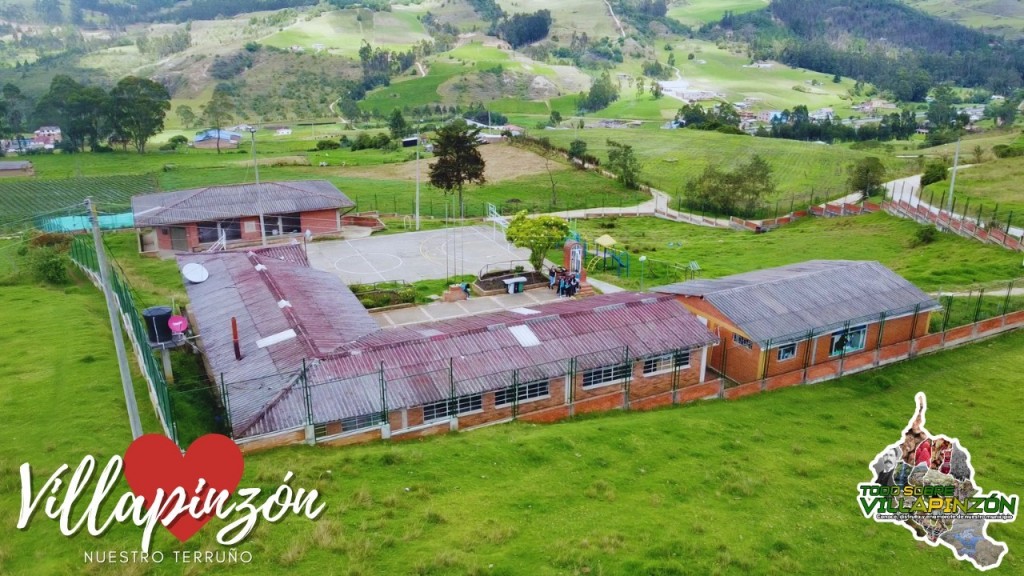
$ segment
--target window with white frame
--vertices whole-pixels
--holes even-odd
[[[780,361],[788,360],[795,357],[797,344],[795,343],[783,345],[778,347],[777,352],[777,359]]]
[[[346,418],[340,421],[343,432],[376,426],[383,422],[383,418],[379,412]]]
[[[444,400],[424,405],[423,410],[425,423],[437,420],[441,420],[455,415],[482,410],[482,394],[473,394],[460,397],[453,401],[448,400]]]
[[[495,406],[498,407],[507,405],[513,403],[513,398],[517,398],[519,403],[540,398],[548,397],[550,393],[550,385],[547,379],[523,383],[518,385],[518,396],[516,393],[516,387],[511,386],[495,392]]]
[[[646,376],[660,373],[671,370],[674,368],[688,368],[690,364],[690,350],[673,353],[663,354],[644,358],[643,373]]]
[[[748,349],[752,349],[753,345],[752,341],[738,334],[733,333],[732,339],[735,343]]]
[[[832,334],[830,346],[830,356],[835,356],[859,351],[865,349],[867,325],[862,325],[844,330],[837,331]]]
[[[606,384],[625,379],[630,375],[632,367],[630,363],[620,364],[600,367],[584,371],[582,387],[586,388]]]

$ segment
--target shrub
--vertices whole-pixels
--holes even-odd
[[[938,238],[938,229],[934,226],[923,226],[916,231],[913,244],[916,246],[930,244]]]
[[[63,284],[67,283],[69,277],[67,271],[69,259],[67,255],[52,247],[43,247],[37,249],[32,252],[31,259],[32,268],[37,278],[52,284]]]
[[[69,249],[72,239],[71,235],[59,233],[41,233],[31,239],[30,246],[38,248],[52,248],[61,252],[65,252]]]
[[[926,186],[933,183],[945,180],[947,173],[947,169],[944,163],[940,161],[933,161],[926,165],[924,173],[921,178],[921,185]]]
[[[330,140],[321,140],[317,142],[316,147],[317,150],[329,150],[340,149],[341,145],[338,141]]]

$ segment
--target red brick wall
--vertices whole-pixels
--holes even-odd
[[[768,359],[768,376],[770,377],[788,373],[798,370],[802,372],[806,351],[810,341],[806,341],[797,342],[795,354],[790,359],[782,360],[778,360],[778,347],[774,347],[769,350]]]
[[[767,379],[765,382],[765,388],[769,391],[802,383],[803,370],[801,369]]]
[[[300,444],[305,442],[305,430],[301,429],[248,441],[244,439],[236,440],[236,442],[243,453],[249,453],[285,445]]]
[[[730,399],[734,399],[755,394],[761,392],[761,387],[760,382],[753,382],[743,385],[725,389],[724,394],[725,398]]]
[[[330,233],[339,231],[338,214],[338,210],[320,210],[301,213],[301,224],[303,232],[307,230],[311,231],[314,235],[324,233]]]
[[[399,441],[413,439],[431,435],[448,433],[450,430],[450,424],[447,420],[438,424],[424,427],[411,432],[404,432],[398,433],[392,432],[391,440]]]
[[[724,360],[725,364],[724,371],[727,376],[741,383],[748,382],[760,378],[759,363],[762,352],[760,347],[755,344],[749,349],[734,342],[732,332],[723,327],[720,331],[721,344],[715,348],[727,347]]]
[[[702,384],[681,388],[678,392],[678,399],[680,403],[685,403],[714,396],[718,396],[721,392],[722,381],[717,379],[712,381],[708,381]]]
[[[157,239],[158,248],[161,250],[173,250],[171,236],[171,232],[169,227],[158,227],[153,229]]]
[[[374,428],[364,432],[356,433],[347,436],[316,442],[319,444],[329,446],[342,446],[369,442],[374,440],[378,440],[382,438],[380,428]]]
[[[256,241],[261,241],[262,237],[258,216],[254,217],[246,217],[240,218],[241,240],[249,242]]]

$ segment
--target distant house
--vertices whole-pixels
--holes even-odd
[[[834,109],[830,107],[825,107],[814,111],[809,114],[809,117],[814,120],[819,121],[832,120],[835,116]]]
[[[53,149],[62,139],[62,135],[60,127],[56,126],[42,126],[34,132],[32,143],[34,144],[33,148]]]
[[[276,135],[279,136],[284,136],[291,135],[292,133],[292,129],[290,128],[285,127],[281,128],[276,129]]]
[[[772,122],[778,118],[781,118],[782,111],[778,110],[767,110],[763,111],[756,112],[756,119],[761,122]]]
[[[297,236],[309,231],[316,235],[340,232],[342,214],[351,210],[356,205],[330,182],[318,180],[253,183],[208,187],[134,196],[131,201],[136,228],[140,229],[140,249],[144,252],[161,250],[192,251],[205,249],[222,239],[229,245],[260,243],[263,237],[270,238]],[[261,212],[263,216],[263,231],[259,230]]]
[[[937,302],[912,284],[879,263],[870,261],[814,260],[797,264],[767,269],[710,280],[695,280],[654,288],[654,292],[674,294],[683,305],[706,322],[709,329],[719,335],[720,343],[711,350],[708,362],[710,368],[740,384],[797,371],[813,371],[815,365],[844,361],[857,365],[870,365],[863,355],[871,355],[875,349],[921,337],[927,333],[930,313],[941,308]]]
[[[216,148],[225,149],[233,149],[238,147],[243,137],[241,133],[227,130],[209,129],[196,134],[193,143],[193,147],[204,149],[212,149]]]
[[[34,171],[32,163],[28,161],[0,161],[0,177],[30,176],[34,175]]]

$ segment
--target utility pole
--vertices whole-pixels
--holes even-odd
[[[254,166],[254,172],[257,191],[256,201],[259,218],[261,241],[261,246],[266,246],[266,236],[263,210],[260,191],[260,184],[257,159],[256,154],[255,128],[250,128],[250,132],[252,140],[252,150]]]
[[[956,175],[958,167],[958,161],[961,141],[958,137],[957,145],[955,150],[954,165],[952,171],[950,188],[949,193],[949,198],[947,204],[947,210],[950,214],[950,219],[952,219],[952,207],[954,190]]]
[[[131,377],[117,305],[110,282],[109,271],[100,230],[96,208],[90,196],[85,200],[92,226],[92,231],[102,288],[104,293],[113,335],[115,347],[133,440],[139,438],[143,433]]]
[[[420,122],[417,122],[416,141],[416,180],[415,203],[415,230],[420,231],[420,142]]]

